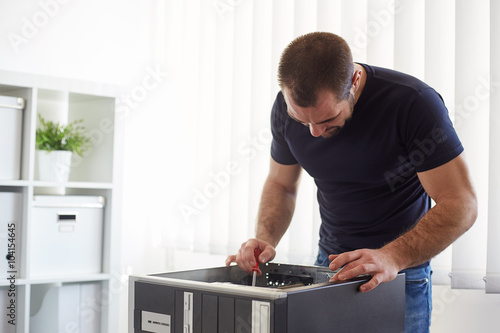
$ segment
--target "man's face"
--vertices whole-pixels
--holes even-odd
[[[305,108],[296,105],[290,96],[288,88],[283,89],[284,96],[287,106],[287,111],[290,117],[296,121],[308,127],[311,134],[315,137],[329,138],[336,134],[340,131],[347,121],[351,119],[354,107],[354,98],[351,93],[346,100],[339,101],[333,92],[325,90],[320,91],[317,96],[317,102],[315,106]]]

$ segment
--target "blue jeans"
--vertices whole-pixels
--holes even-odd
[[[431,277],[432,271],[430,265],[425,267],[415,268],[409,268],[402,271],[406,276],[405,301],[405,333],[428,333],[429,331],[432,307]],[[328,256],[324,251],[320,249],[315,264],[317,266],[321,266],[328,267],[329,263]]]

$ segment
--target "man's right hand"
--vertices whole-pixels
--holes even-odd
[[[238,266],[246,272],[251,273],[253,268],[256,264],[254,254],[254,249],[260,249],[261,253],[259,257],[259,263],[265,263],[275,258],[276,252],[274,247],[268,243],[264,241],[258,239],[252,238],[242,244],[237,254],[228,256],[225,263],[228,267],[232,262],[236,262]],[[263,273],[259,270],[257,274],[259,276]]]

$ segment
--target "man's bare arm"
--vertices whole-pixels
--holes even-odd
[[[263,188],[259,209],[256,227],[256,238],[267,242],[275,248],[286,231],[291,221],[294,212],[296,196],[300,177],[301,168],[298,164],[292,165],[281,165],[271,159],[270,171]]]
[[[270,170],[263,188],[256,226],[256,238],[250,239],[242,244],[237,254],[228,256],[226,260],[226,266],[235,261],[243,270],[250,272],[255,263],[254,254],[254,249],[259,248],[262,252],[258,260],[263,263],[273,259],[275,255],[275,248],[286,231],[291,221],[295,207],[295,202],[300,176],[301,168],[299,164],[291,165],[283,165],[278,163],[271,159]]]
[[[475,193],[469,177],[467,166],[464,158],[462,155],[441,167],[417,174],[423,187],[436,204],[419,222],[412,230],[384,247],[383,249],[390,252],[400,267],[405,268],[412,267],[429,260],[442,251],[470,228],[475,222],[477,215],[477,202]]]
[[[361,291],[369,291],[382,282],[386,282],[394,279],[398,272],[406,268],[412,267],[429,260],[443,250],[473,225],[477,216],[477,199],[469,175],[464,156],[460,155],[451,161],[437,168],[417,174],[423,187],[436,204],[418,223],[415,227],[392,242],[377,250],[363,249],[330,256],[331,263],[330,268],[334,270],[345,265],[343,269],[334,276],[333,280],[349,279],[362,274],[371,274],[372,280],[360,287]]]

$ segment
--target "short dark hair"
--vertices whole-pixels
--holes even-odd
[[[345,40],[339,36],[332,33],[322,32],[313,32],[301,36],[292,41],[285,49],[281,56],[278,71],[278,82],[281,89],[286,88],[290,90],[291,97],[296,104],[302,107],[309,107],[316,105],[317,92],[324,89],[332,91],[341,101],[349,96],[354,69],[351,51]]]

